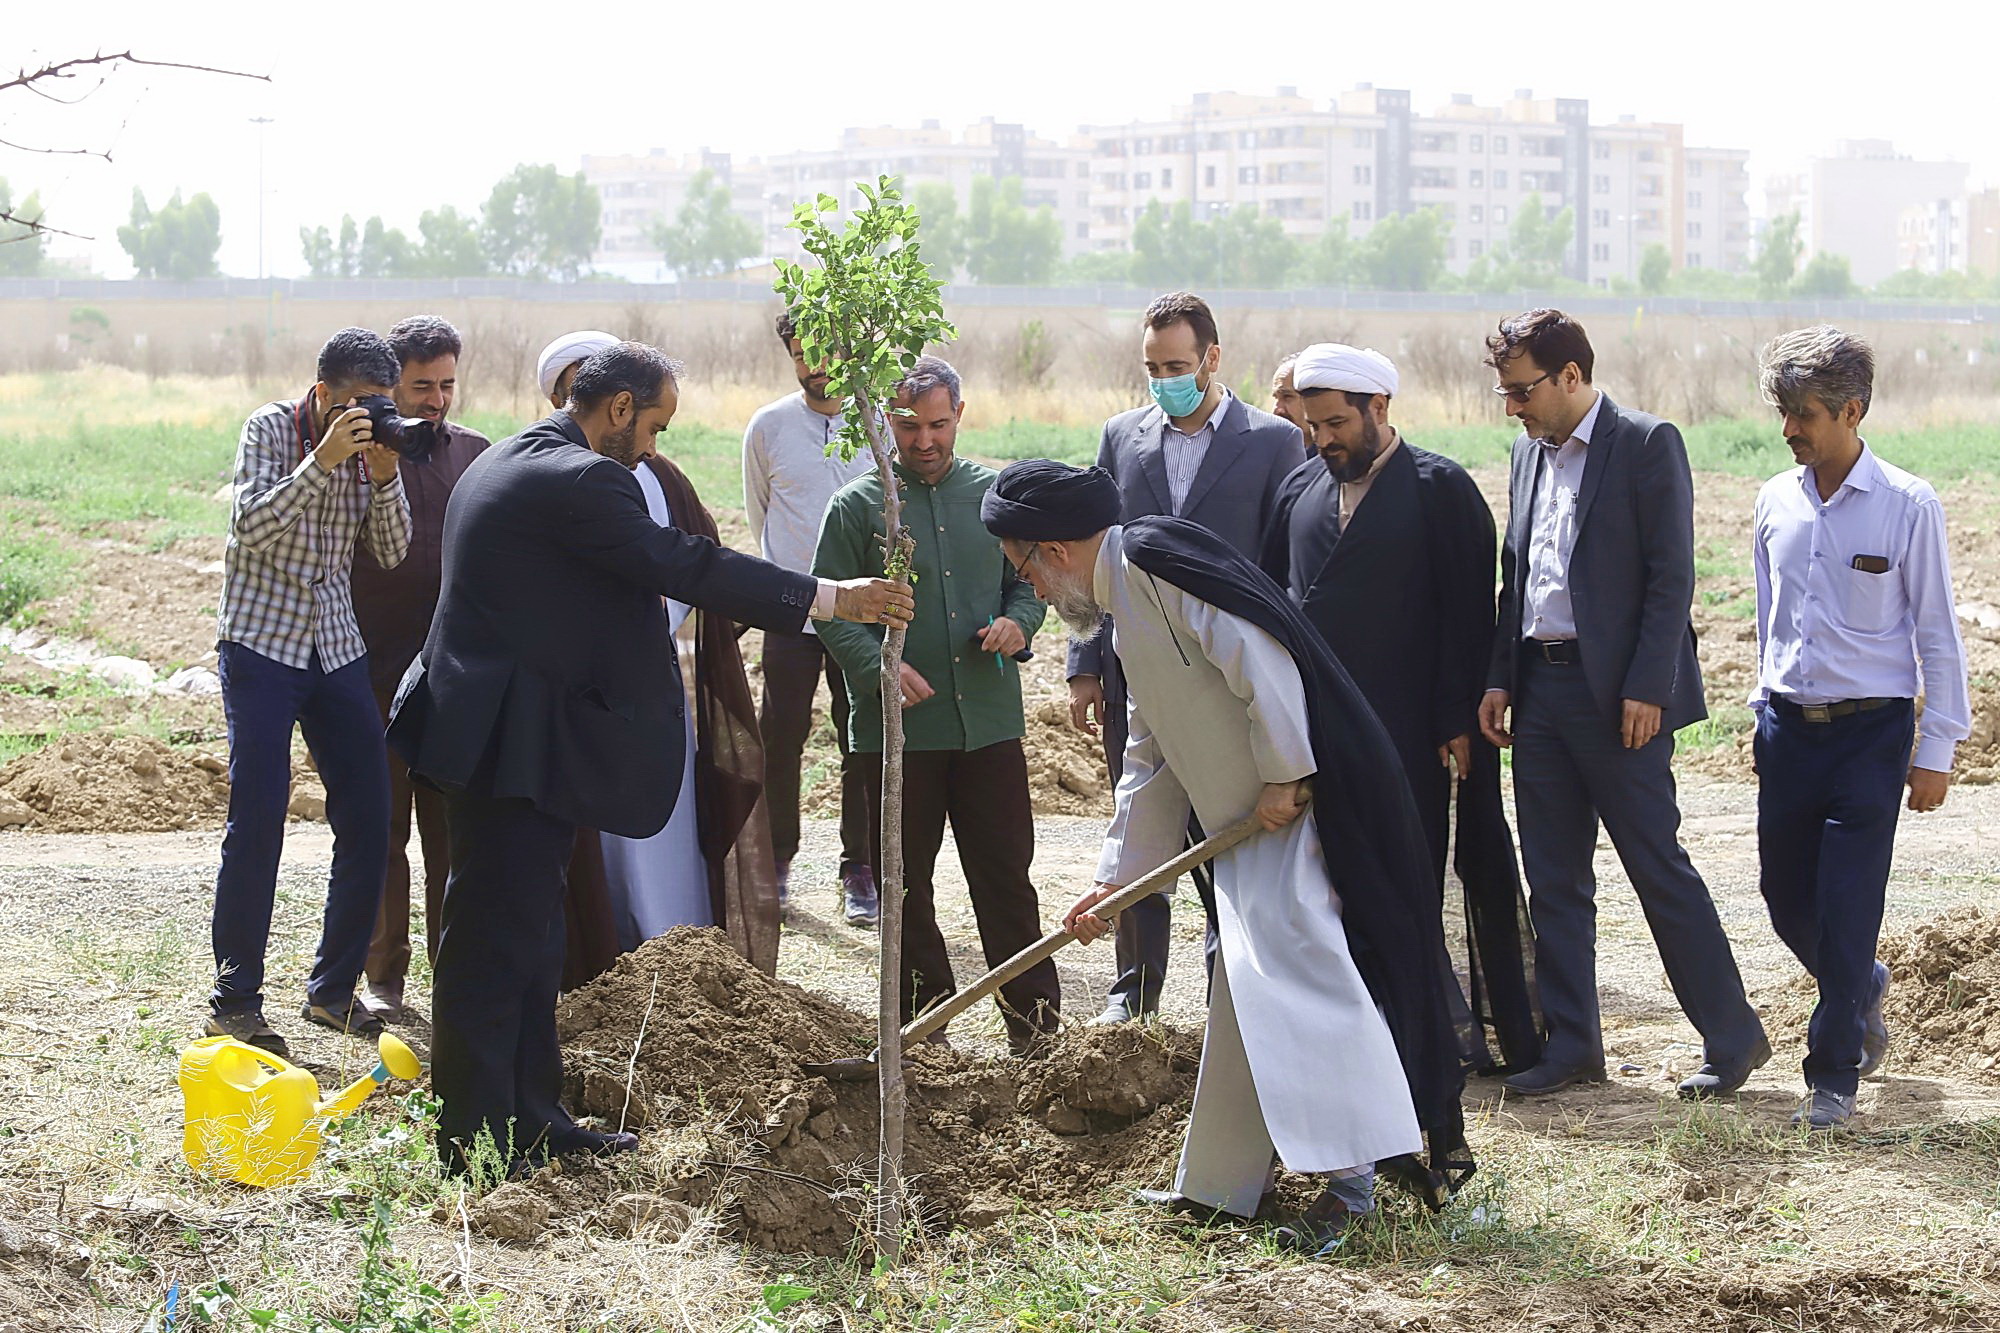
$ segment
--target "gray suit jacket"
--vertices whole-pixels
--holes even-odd
[[[1662,729],[1670,732],[1707,716],[1690,613],[1694,585],[1692,480],[1683,440],[1675,426],[1651,415],[1619,407],[1605,395],[1578,500],[1578,532],[1569,567],[1579,658],[1596,704],[1615,724],[1627,698],[1662,706]],[[1503,550],[1498,632],[1487,687],[1515,692],[1521,649],[1521,586],[1530,542],[1532,505],[1542,449],[1524,433],[1513,444],[1510,484],[1510,511]]]
[[[1304,458],[1299,428],[1232,396],[1217,411],[1225,411],[1179,516],[1204,526],[1221,537],[1252,563],[1257,562],[1283,480]],[[1097,463],[1114,477],[1121,495],[1121,524],[1143,516],[1173,516],[1164,452],[1165,415],[1156,404],[1114,415],[1104,427]],[[1067,675],[1103,675],[1106,638],[1101,634],[1089,644],[1071,644]]]

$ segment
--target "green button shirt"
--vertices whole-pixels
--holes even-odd
[[[975,638],[997,616],[1012,618],[1031,641],[1047,610],[1029,584],[1016,578],[998,543],[979,520],[980,501],[998,474],[992,469],[960,458],[935,488],[897,466],[905,526],[916,541],[914,558],[916,614],[906,634],[904,658],[936,691],[932,697],[903,711],[907,751],[972,750],[1025,736],[1019,664],[979,648]],[[812,573],[833,580],[881,576],[884,490],[877,472],[842,486],[829,503],[820,532]],[[882,627],[829,620],[815,624],[819,636],[845,672],[851,699],[850,746],[865,753],[883,750],[880,675]]]

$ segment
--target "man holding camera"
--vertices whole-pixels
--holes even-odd
[[[353,607],[366,645],[370,685],[384,724],[399,680],[422,647],[440,593],[445,506],[460,475],[490,442],[481,434],[448,420],[456,389],[461,340],[453,325],[434,315],[405,318],[390,329],[388,339],[402,370],[391,398],[403,419],[429,424],[413,428],[415,451],[402,457],[399,470],[412,517],[408,553],[400,563],[386,564],[362,545],[355,548],[352,578]],[[366,961],[362,1003],[376,1016],[390,1021],[400,1017],[412,946],[409,939],[411,870],[408,852],[413,810],[423,859],[427,954],[435,961],[440,904],[449,872],[449,841],[442,794],[412,784],[405,764],[392,752],[389,756],[390,821],[387,868]]]
[[[366,648],[353,608],[350,577],[357,537],[384,567],[401,563],[410,547],[411,516],[395,451],[377,439],[371,412],[356,401],[377,396],[386,416],[402,370],[390,343],[369,330],[348,327],[331,336],[319,353],[316,383],[300,401],[269,403],[244,425],[236,459],[218,636],[219,669],[230,748],[230,798],[211,928],[217,973],[207,1029],[285,1055],[286,1043],[262,1015],[263,971],[290,790],[292,729],[299,725],[324,783],[335,846],[322,933],[307,991],[303,1017],[322,1026],[370,1036],[382,1027],[354,999],[382,887],[389,832],[389,779],[380,715],[370,690]]]

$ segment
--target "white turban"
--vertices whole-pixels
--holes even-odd
[[[1333,343],[1319,343],[1308,347],[1298,354],[1293,373],[1295,387],[1302,392],[1312,388],[1394,396],[1399,388],[1399,373],[1389,358],[1376,350]]]
[[[537,364],[537,379],[544,397],[552,396],[557,382],[564,370],[607,348],[617,345],[621,340],[611,334],[597,330],[583,330],[565,334],[550,342],[540,353]]]

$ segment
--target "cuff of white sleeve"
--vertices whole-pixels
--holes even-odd
[[[834,581],[819,577],[817,581],[817,589],[810,612],[810,619],[824,621],[834,620],[838,586]]]
[[[1920,737],[1916,747],[1913,762],[1914,767],[1947,774],[1951,772],[1955,761],[1956,741],[1933,737]]]
[[[400,468],[388,482],[375,482],[370,478],[372,489],[370,498],[372,503],[377,504],[389,503],[405,494]]]

